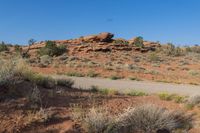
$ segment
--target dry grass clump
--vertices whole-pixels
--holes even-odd
[[[53,78],[48,76],[44,76],[40,74],[35,73],[31,70],[29,66],[25,61],[26,60],[20,59],[12,59],[14,60],[2,61],[3,66],[2,64],[0,67],[0,85],[8,84],[13,83],[19,82],[21,80],[29,81],[34,84],[45,87],[46,88],[52,88],[56,86],[54,85],[67,86],[65,87],[70,87],[73,85],[73,81],[69,79],[53,79]]]
[[[166,44],[168,45],[163,45],[160,50],[165,54],[169,56],[181,56],[185,55],[185,53],[183,49],[184,48],[177,47],[171,43]]]
[[[172,100],[177,103],[184,103],[186,101],[186,97],[185,96],[181,96],[176,94],[170,94],[166,92],[162,92],[164,93],[159,93],[158,95],[161,100],[171,101]]]
[[[187,99],[186,106],[187,109],[191,109],[195,106],[198,106],[199,108],[200,104],[200,95],[195,95],[193,96],[192,96]]]
[[[168,101],[172,100],[175,95],[174,94],[170,94],[166,92],[162,92],[164,93],[159,93],[158,95],[161,100],[165,100]]]
[[[170,111],[166,109],[155,106],[156,105],[145,105],[139,106],[134,108],[132,107],[125,109],[125,111],[117,115],[112,115],[108,112],[109,111],[104,109],[94,108],[90,109],[86,114],[81,117],[81,121],[89,133],[122,133],[126,132],[127,133],[139,132],[144,133],[155,133],[159,131],[165,131],[170,132],[174,131],[178,129],[185,130],[189,130],[192,126],[193,119],[193,115],[189,115],[184,113],[185,112],[174,111]]]
[[[40,123],[42,123],[50,121],[52,119],[53,119],[54,116],[50,113],[50,110],[41,108],[39,109],[41,110],[30,112],[27,113],[27,117],[23,120],[27,123],[25,124],[28,125],[39,122]]]
[[[195,96],[191,96],[188,100],[188,103],[191,104],[195,105],[200,104],[200,95],[193,95]]]
[[[107,133],[109,132],[109,128],[112,124],[112,118],[108,111],[105,109],[101,109],[91,108],[89,111],[89,113],[85,115],[83,119],[84,125],[88,130],[88,133]]]
[[[98,92],[103,95],[119,95],[120,93],[120,92],[114,89],[110,88],[105,88],[103,89],[99,89]]]
[[[1,61],[2,66],[1,64],[0,67],[0,86],[7,84],[12,78],[13,77],[15,72],[14,71],[15,67],[14,66],[14,62],[12,61]]]
[[[42,106],[42,101],[41,92],[37,86],[35,86],[29,93],[27,96],[27,98],[30,104],[29,104],[31,108],[37,109],[37,108]]]
[[[148,94],[144,92],[140,91],[133,90],[131,91],[126,93],[127,95],[132,96],[147,96]]]
[[[117,129],[119,132],[123,132],[125,131],[128,133],[130,133],[134,131],[138,132],[139,131],[146,133],[151,133],[156,132],[160,130],[165,130],[170,132],[177,129],[187,129],[191,128],[192,124],[193,117],[190,116],[192,115],[187,115],[182,112],[173,111],[169,111],[165,109],[158,107],[154,105],[145,105],[135,108],[129,108],[124,111],[124,113],[123,113],[118,116],[117,123]]]
[[[3,60],[0,62],[4,65],[0,65],[0,94],[2,95],[0,98],[0,100],[4,100],[7,98],[12,97],[12,98],[24,96],[24,95],[28,97],[29,93],[23,92],[20,89],[15,87],[17,86],[23,82],[28,82],[32,85],[30,86],[36,86],[42,87],[48,89],[52,89],[56,88],[56,84],[57,85],[68,87],[72,87],[73,83],[74,83],[72,80],[68,79],[55,79],[51,77],[42,75],[37,73],[33,72],[25,60],[16,58],[18,59]],[[32,91],[32,87],[27,91],[30,92]]]

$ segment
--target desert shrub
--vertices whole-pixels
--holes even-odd
[[[176,47],[174,51],[172,52],[174,52],[173,55],[176,56],[181,56],[185,55],[185,54],[182,48],[178,47]]]
[[[21,63],[18,64],[20,65],[16,65],[16,68],[15,75],[22,78],[24,80],[29,81],[34,84],[40,86],[47,88],[52,88],[54,87],[56,83],[55,79],[51,78],[53,77],[48,76],[44,76],[40,74],[36,73],[35,73],[31,70],[30,69],[26,63],[23,64],[23,62]]]
[[[145,92],[132,90],[133,91],[128,92],[127,95],[132,96],[146,96],[147,94]]]
[[[33,83],[37,85],[41,86],[45,88],[51,88],[55,87],[56,83],[55,79],[53,79],[53,78],[49,76],[45,76],[38,74],[34,74],[33,77],[32,76],[29,80]]]
[[[53,79],[49,77],[43,76],[39,74],[35,73],[31,70],[26,62],[22,59],[18,59],[15,64],[14,67],[14,75],[18,77],[19,77],[24,80],[29,81],[37,85],[40,85],[45,86],[45,83],[46,85],[48,81],[53,81]]]
[[[118,91],[115,89],[110,89],[106,88],[104,89],[100,89],[97,91],[101,94],[106,95],[116,95],[120,94],[119,91]]]
[[[69,72],[65,75],[69,76],[78,77],[84,77],[85,75],[81,73],[77,72]]]
[[[10,61],[6,62],[3,62],[3,65],[0,65],[0,89],[1,87],[5,87],[10,86],[8,85],[15,83],[13,82],[14,78],[14,73],[15,75],[14,66],[14,62]]]
[[[84,117],[82,121],[83,121],[84,125],[86,128],[88,133],[109,133],[109,128],[112,124],[112,118],[108,111],[106,109],[98,108],[91,108],[89,111]]]
[[[181,56],[185,55],[185,53],[183,49],[179,47],[177,47],[171,43],[169,43],[165,46],[162,46],[162,50],[160,51],[163,51],[166,55],[171,56]]]
[[[15,73],[15,66],[14,62],[10,60],[11,61],[4,61],[0,62],[2,63],[0,66],[0,86],[2,86],[8,83],[10,83]]]
[[[40,109],[35,111],[29,112],[28,112],[27,116],[24,120],[26,121],[27,125],[31,125],[31,124],[39,122],[37,123],[43,123],[48,122],[54,118],[54,116],[52,113],[51,114],[49,109],[45,109],[41,108]]]
[[[161,100],[167,100],[168,101],[173,100],[173,99],[175,95],[174,94],[170,94],[165,92],[161,93],[158,94],[158,95]]]
[[[132,44],[138,47],[143,47],[144,46],[143,41],[143,37],[139,36],[140,37],[136,37],[134,43]]]
[[[17,59],[12,59],[4,61],[2,61],[2,65],[0,65],[0,84],[14,84],[21,80],[25,80],[34,81],[32,80],[31,80],[36,74],[30,69],[28,65],[24,60],[20,58],[15,58]]]
[[[128,41],[127,41],[123,39],[116,39],[114,42],[115,45],[128,45],[129,44]]]
[[[185,48],[186,52],[199,53],[200,53],[200,46],[192,46],[190,47],[188,46]]]
[[[195,76],[199,75],[199,72],[196,70],[189,70],[188,73],[193,76]]]
[[[153,133],[159,131],[165,131],[163,130],[170,132],[174,131],[178,129],[188,130],[192,128],[193,120],[193,114],[187,114],[183,112],[175,111],[170,111],[166,109],[149,104],[148,105],[144,105],[133,108],[134,107],[130,107],[124,110],[124,112],[120,113],[117,115],[111,114],[104,108],[92,108],[88,111],[85,112],[87,113],[81,113],[82,116],[77,118],[85,125],[87,132],[92,133],[131,133],[136,132]]]
[[[189,105],[194,105],[192,106],[198,105],[199,107],[200,103],[200,95],[193,95],[195,96],[190,96],[187,101],[188,106]]]
[[[191,110],[195,107],[194,106],[193,104],[187,104],[189,103],[185,104],[185,108],[189,110]]]
[[[181,103],[185,102],[185,97],[183,96],[175,95],[173,98],[176,103]]]
[[[71,88],[74,84],[74,81],[70,79],[57,79],[56,81],[57,85],[63,86]]]
[[[72,119],[78,121],[83,121],[84,115],[84,109],[78,105],[77,104],[73,104],[75,105],[72,105],[71,110],[72,114],[71,115]]]
[[[115,80],[122,79],[123,77],[115,75],[112,75],[110,78],[110,79]]]
[[[9,49],[8,50],[8,45],[7,45],[3,42],[1,42],[0,45],[0,52],[4,51],[8,51]]]
[[[154,52],[155,53],[151,53],[148,57],[148,59],[152,62],[159,62],[161,60],[159,56]]]
[[[42,103],[41,94],[41,93],[37,86],[35,86],[30,92],[27,96],[27,98],[30,104],[29,104],[31,108],[35,108],[36,109],[40,107]]]
[[[165,130],[169,132],[170,132],[176,129],[189,129],[192,127],[192,123],[193,119],[192,115],[186,115],[185,113],[177,111],[169,111],[165,109],[158,107],[154,105],[145,105],[134,108],[129,108],[124,111],[124,113],[123,113],[118,116],[115,124],[116,124],[115,128],[116,132],[122,132],[131,133],[135,131],[136,132],[142,132],[149,133],[156,132],[159,130]]]
[[[40,56],[45,55],[53,56],[57,56],[62,55],[65,51],[66,53],[66,47],[64,45],[58,46],[57,46],[55,42],[51,41],[47,41],[45,47],[41,48],[38,52]]]
[[[136,77],[129,77],[130,80],[141,81],[142,81],[142,80]]]
[[[51,64],[52,60],[52,57],[48,55],[44,55],[40,57],[40,62],[44,65],[49,66],[47,65]]]
[[[33,76],[34,73],[30,68],[27,62],[21,58],[17,59],[16,58],[15,69],[15,74],[16,76],[20,76],[25,78],[27,75],[31,75],[32,74]]]

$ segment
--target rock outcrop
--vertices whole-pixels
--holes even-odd
[[[156,42],[145,41],[141,41],[143,45],[139,47],[139,46],[134,45],[136,40],[136,38],[130,39],[131,40],[126,40],[122,38],[117,39],[113,39],[114,35],[114,34],[106,32],[104,32],[97,35],[93,35],[85,36],[75,39],[65,40],[59,40],[55,41],[57,45],[65,45],[69,48],[67,49],[73,53],[82,52],[88,53],[91,52],[105,52],[124,51],[133,51],[144,52],[153,51],[158,47],[160,47],[160,44]],[[45,42],[43,41],[31,46],[30,48],[32,51],[36,51],[41,48],[45,46]],[[24,47],[25,50],[28,47]]]
[[[113,37],[114,37],[114,34],[106,32],[104,32],[97,35],[94,35],[86,36],[80,39],[83,39],[84,42],[111,42]]]

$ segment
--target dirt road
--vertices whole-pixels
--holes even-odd
[[[200,86],[192,85],[181,84],[165,83],[156,82],[146,81],[140,81],[122,80],[115,80],[99,78],[78,77],[72,77],[62,76],[58,75],[60,76],[55,76],[53,77],[60,78],[69,78],[75,81],[75,85],[73,86],[83,88],[83,89],[87,89],[91,87],[93,85],[97,86],[100,88],[109,88],[118,90],[123,92],[131,89],[139,91],[143,91],[147,93],[159,93],[163,92],[174,93],[184,95],[194,95],[199,94],[200,96]]]

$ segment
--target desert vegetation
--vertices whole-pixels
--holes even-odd
[[[89,109],[89,111],[84,113],[76,112],[73,115],[76,120],[81,121],[86,128],[88,133],[94,133],[92,132],[99,133],[112,133],[110,132],[117,133],[123,133],[142,132],[146,133],[147,132],[151,133],[164,132],[171,132],[171,131],[180,129],[184,130],[190,129],[192,126],[193,116],[191,115],[184,114],[183,112],[171,111],[150,104],[148,105],[144,105],[136,107],[130,107],[126,109],[122,112],[118,114],[113,116],[113,115],[109,113],[108,109],[97,108],[93,108]]]
[[[29,41],[29,45],[27,46],[0,44],[0,120],[0,132],[30,132],[34,130],[37,132],[51,132],[55,133],[63,131],[67,132],[94,133],[125,133],[139,132],[150,133],[175,132],[189,132],[199,128],[195,121],[199,119],[198,115],[193,115],[199,113],[199,96],[186,96],[175,94],[171,94],[166,92],[157,94],[149,94],[139,90],[129,89],[129,91],[122,90],[118,90],[114,88],[99,88],[97,85],[87,89],[78,88],[74,87],[74,82],[70,77],[86,77],[95,78],[102,77],[107,78],[109,82],[114,82],[110,80],[134,80],[131,82],[150,80],[163,82],[186,83],[198,85],[199,77],[199,69],[198,65],[199,61],[198,50],[199,46],[189,47],[177,47],[172,44],[162,45],[156,42],[147,42],[141,36],[130,40],[116,39],[112,39],[112,34],[103,33],[92,38],[85,38],[60,41],[52,41],[36,42],[33,40]],[[60,75],[68,76],[69,78],[61,78]],[[56,76],[51,75],[56,74]]]
[[[114,79],[120,77],[127,79],[131,77],[135,77],[140,80],[149,80],[170,83],[183,83],[197,85],[199,84],[199,58],[198,45],[192,46],[186,46],[178,47],[171,43],[163,44],[156,42],[145,41],[143,37],[136,37],[129,40],[123,39],[113,39],[114,34],[108,33],[101,33],[101,34],[89,36],[82,36],[84,37],[69,40],[36,42],[34,39],[30,39],[28,46],[12,45],[4,43],[0,45],[2,50],[0,54],[5,56],[9,54],[12,56],[17,53],[24,57],[29,61],[31,66],[38,72],[46,73],[46,70],[52,74],[60,74],[72,76],[91,77],[102,77]]]
[[[16,58],[17,59],[1,60],[2,65],[0,71],[1,100],[0,98],[1,113],[0,117],[2,126],[7,127],[4,129],[0,128],[2,132],[29,132],[34,128],[39,132],[44,131],[46,126],[44,127],[38,126],[41,125],[53,122],[58,121],[67,115],[71,118],[68,120],[72,125],[80,123],[78,127],[70,128],[69,130],[81,132],[117,132],[121,133],[128,132],[157,132],[165,130],[167,131],[182,130],[188,130],[192,128],[194,116],[183,112],[180,113],[174,112],[167,109],[161,108],[154,105],[148,104],[137,106],[130,106],[127,104],[118,111],[113,114],[109,104],[113,102],[122,98],[135,99],[136,95],[140,100],[140,98],[149,96],[143,92],[133,91],[125,93],[118,92],[117,90],[111,89],[102,89],[94,86],[90,89],[84,90],[73,88],[73,81],[69,79],[54,79],[54,78],[36,73],[31,70],[28,64],[24,59]],[[72,99],[66,103],[63,103],[63,108],[61,112],[65,114],[64,116],[57,112],[58,107],[53,102],[60,102],[54,98]],[[10,106],[5,107],[6,104],[12,104],[10,105],[21,104],[20,107]],[[7,116],[14,115],[11,121],[4,118]],[[80,99],[81,101],[77,103],[69,102],[72,100],[77,100]],[[83,104],[80,96],[87,98]],[[20,113],[15,111],[17,108],[24,111]],[[9,114],[2,113],[9,109]],[[13,98],[17,102],[12,102]],[[106,106],[104,106],[105,101],[107,101]]]
[[[63,45],[59,46],[58,47],[54,41],[46,41],[46,43],[45,47],[41,48],[38,52],[40,56],[45,55],[51,56],[55,56],[62,55],[65,51],[66,53],[66,47]]]

